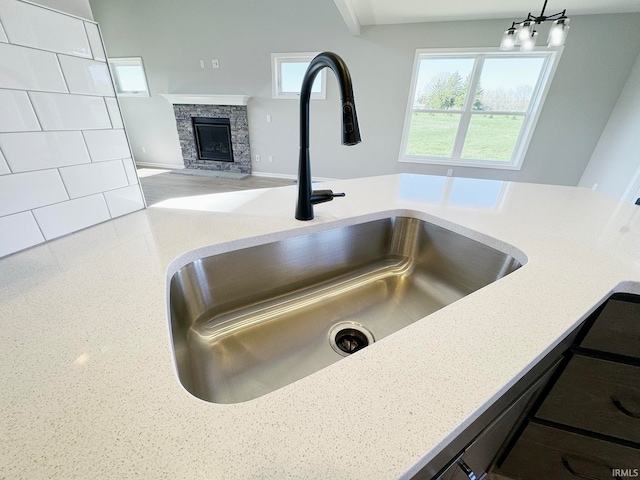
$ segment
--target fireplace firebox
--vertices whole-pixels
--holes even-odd
[[[208,160],[228,162],[234,162],[233,156],[230,121],[228,118],[192,117],[194,134],[196,142],[196,150],[199,160]]]

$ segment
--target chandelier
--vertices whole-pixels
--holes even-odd
[[[524,20],[517,22],[512,22],[512,26],[505,31],[502,40],[500,47],[501,50],[512,50],[518,45],[520,51],[532,51],[536,44],[538,33],[535,29],[537,25],[547,21],[553,21],[547,41],[548,47],[558,47],[564,44],[569,28],[570,19],[565,16],[566,10],[552,15],[544,15],[548,0],[545,0],[542,10],[539,16],[533,16],[530,12]]]

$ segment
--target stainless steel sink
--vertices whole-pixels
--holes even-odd
[[[170,280],[169,301],[171,330],[178,376],[184,387],[195,396],[213,403],[235,403],[251,400],[305,377],[341,359],[371,342],[377,341],[508,274],[522,265],[513,257],[462,235],[414,218],[393,217],[291,238],[199,259],[179,269]]]

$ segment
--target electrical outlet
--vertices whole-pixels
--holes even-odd
[[[204,60],[200,60],[200,66],[201,68],[205,68],[205,64]]]
[[[260,156],[258,153],[255,157],[255,161],[258,162],[260,162],[261,158],[260,160]]]
[[[270,114],[268,114],[267,113],[266,118],[267,123],[271,123],[272,122],[272,118]]]
[[[453,169],[448,169],[447,172],[447,177],[451,177],[453,174]]]
[[[212,59],[212,67],[215,69],[220,67],[218,59]]]
[[[268,161],[272,163],[273,161],[274,163],[274,157],[271,155],[268,156]]]

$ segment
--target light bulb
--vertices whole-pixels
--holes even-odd
[[[515,30],[514,28],[510,28],[505,31],[502,40],[500,47],[501,50],[511,50],[514,48],[516,39]]]
[[[569,18],[565,18],[554,21],[550,30],[547,42],[549,47],[556,47],[564,45],[569,28]]]
[[[520,51],[526,52],[531,51],[534,49],[538,35],[538,32],[534,30],[533,32],[527,39],[523,40],[520,47]]]
[[[531,23],[530,21],[526,21],[521,24],[521,27],[518,32],[518,39],[520,43],[522,43],[526,41],[531,35]]]

